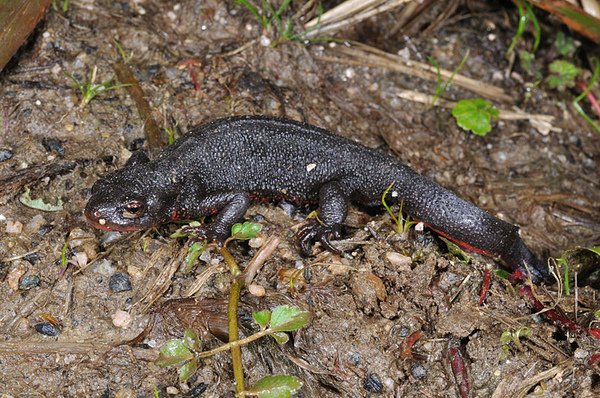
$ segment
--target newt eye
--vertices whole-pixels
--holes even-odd
[[[123,218],[129,219],[133,219],[141,217],[143,215],[145,208],[144,204],[138,201],[131,201],[125,205],[125,209],[124,209],[122,214]]]

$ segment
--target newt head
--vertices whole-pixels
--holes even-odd
[[[168,214],[172,209],[173,204],[172,195],[168,194],[173,191],[172,182],[148,165],[149,159],[144,155],[138,155],[134,153],[124,168],[109,174],[99,180],[93,185],[90,198],[84,211],[85,216],[90,224],[98,229],[123,232],[132,231],[150,228],[159,224],[163,214]]]

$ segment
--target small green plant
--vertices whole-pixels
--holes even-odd
[[[504,360],[508,357],[510,350],[511,342],[519,351],[523,351],[523,346],[520,340],[522,338],[527,338],[531,336],[532,332],[530,328],[526,327],[521,327],[513,331],[509,330],[503,332],[500,338],[500,342],[502,345],[502,352],[500,360]]]
[[[124,63],[128,63],[133,57],[133,52],[132,52],[128,54],[126,52],[120,43],[117,39],[113,38],[113,42],[121,58]]]
[[[557,259],[557,261],[558,265],[562,267],[564,275],[563,278],[563,291],[566,297],[570,295],[569,269],[569,264],[567,260],[567,254],[565,251],[561,257]]]
[[[413,226],[418,223],[411,220],[407,215],[406,219],[403,214],[403,205],[404,201],[402,198],[400,201],[398,215],[396,216],[386,201],[386,197],[395,184],[393,181],[386,189],[383,193],[381,199],[382,204],[390,216],[394,221],[396,225],[395,232],[399,234],[405,233]],[[392,197],[397,197],[398,193],[394,190],[391,194]]]
[[[290,41],[306,41],[317,42],[334,40],[327,37],[312,38],[308,38],[307,34],[313,30],[319,28],[319,24],[315,27],[305,32],[293,33],[294,28],[292,19],[290,17],[284,18],[284,13],[290,8],[291,0],[283,0],[277,10],[272,6],[269,0],[260,0],[260,6],[255,5],[251,0],[235,0],[235,4],[245,7],[255,18],[261,26],[265,32],[270,32],[271,36],[276,38],[272,41],[267,38],[264,42],[265,45],[274,46],[281,42]],[[317,6],[317,20],[319,21],[323,11],[320,1]]]
[[[255,5],[249,0],[235,0],[235,4],[245,7],[257,20],[264,30],[272,30],[273,28],[277,29],[277,36],[283,41],[291,39],[292,35],[293,24],[291,18],[286,18],[285,21],[282,15],[288,8],[290,6],[291,0],[284,0],[279,7],[275,10],[268,0],[261,0],[261,6],[259,7]]]
[[[600,134],[600,125],[595,121],[588,116],[579,103],[582,99],[586,97],[590,92],[592,87],[596,84],[600,71],[600,63],[597,57],[592,57],[592,62],[594,66],[592,77],[586,87],[584,91],[574,99],[572,103],[577,112],[583,117],[590,126],[594,128],[597,133]]]
[[[176,122],[169,127],[163,129],[167,133],[168,145],[172,145],[180,136],[179,128]]]
[[[62,0],[62,11],[63,13],[67,13],[69,8],[69,0]],[[52,3],[52,7],[54,11],[58,12],[59,10],[59,0],[53,0]]]
[[[561,91],[568,87],[575,87],[575,79],[582,70],[570,62],[562,60],[555,60],[548,66],[550,74],[546,79],[549,87]]]
[[[102,82],[98,84],[95,83],[97,72],[97,68],[98,67],[94,66],[90,78],[87,82],[83,84],[76,79],[71,73],[67,73],[67,75],[74,83],[77,89],[81,92],[82,96],[81,101],[79,107],[82,108],[89,104],[94,97],[103,92],[114,90],[120,88],[129,86],[129,84],[121,84],[111,85],[112,79]]]
[[[435,92],[430,106],[434,106],[436,102],[439,98],[447,89],[452,82],[457,73],[461,70],[469,55],[469,51],[468,49],[461,61],[457,67],[453,71],[447,81],[443,82],[441,74],[439,65],[436,60],[432,57],[426,57],[429,63],[436,68],[436,75],[437,73]]]
[[[487,100],[480,98],[476,98],[472,99],[465,99],[458,101],[452,110],[452,114],[455,118],[459,126],[465,130],[470,131],[477,135],[484,136],[491,131],[491,121],[492,117],[498,117],[499,111]]]
[[[295,331],[305,326],[310,321],[310,313],[289,305],[280,305],[271,311],[265,310],[253,313],[253,318],[259,327],[259,331],[243,339],[231,342],[209,351],[201,351],[201,344],[197,334],[191,330],[186,330],[182,339],[170,339],[161,347],[159,357],[154,363],[161,367],[177,366],[179,370],[179,379],[183,382],[190,378],[198,369],[200,359],[212,356],[220,352],[227,351],[234,346],[242,346],[261,338],[271,336],[280,344],[286,343],[289,338],[286,332]],[[288,397],[302,386],[302,382],[294,376],[280,375],[276,376],[268,376],[258,381],[255,385],[244,391],[239,393],[239,396],[279,397]]]
[[[562,31],[559,31],[556,36],[554,43],[555,48],[560,55],[566,57],[572,57],[577,47],[574,40],[570,36],[566,36]]]
[[[506,57],[509,58],[512,54],[516,45],[522,36],[529,21],[532,22],[534,29],[534,39],[533,52],[537,51],[541,38],[541,29],[536,17],[530,4],[521,0],[515,0],[519,13],[519,24],[516,32],[506,53]]]
[[[294,331],[306,325],[310,319],[310,313],[287,305],[283,305],[275,308],[271,311],[266,310],[253,313],[253,318],[259,327],[259,331],[243,339],[239,339],[237,316],[240,292],[244,282],[244,274],[227,248],[228,243],[234,240],[246,240],[256,237],[260,232],[262,227],[259,223],[246,222],[233,225],[231,229],[231,235],[223,244],[219,250],[228,266],[232,279],[229,295],[228,311],[229,343],[209,351],[201,351],[201,345],[196,333],[191,330],[186,331],[182,339],[173,339],[168,341],[161,347],[159,357],[155,363],[160,367],[178,366],[179,377],[182,382],[188,379],[199,369],[199,360],[216,354],[223,351],[231,351],[231,356],[237,397],[256,396],[263,398],[288,398],[302,386],[301,380],[293,376],[285,375],[271,375],[263,378],[249,388],[245,388],[243,371],[241,346],[266,336],[272,336],[279,344],[284,344],[289,338],[286,332]],[[206,247],[206,243],[194,242],[190,247],[184,263],[188,269],[195,263],[198,257]],[[198,238],[197,228],[202,224],[198,222],[193,222],[177,231],[170,237],[190,237],[194,239]]]

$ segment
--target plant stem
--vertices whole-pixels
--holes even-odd
[[[242,278],[235,278],[233,283],[230,289],[230,293],[228,307],[228,317],[229,343],[237,342],[239,338],[237,312],[240,292],[243,282]],[[244,392],[244,378],[242,362],[241,349],[240,345],[232,345],[231,348],[232,364],[236,389],[236,393]]]
[[[212,356],[220,352],[227,351],[233,347],[237,347],[248,344],[253,341],[257,340],[265,336],[273,334],[274,330],[270,328],[258,332],[248,337],[225,344],[214,349],[209,351],[205,351],[198,354],[198,358],[204,358]]]
[[[238,304],[241,290],[243,283],[243,279],[238,277],[241,273],[236,261],[226,248],[226,243],[221,247],[220,252],[228,265],[233,278],[233,283],[230,289],[228,308],[228,324],[229,342],[231,353],[236,392],[238,394],[244,391],[244,378],[242,362],[241,349],[240,345],[234,343],[239,342],[238,317]]]

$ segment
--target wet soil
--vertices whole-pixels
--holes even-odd
[[[528,112],[554,115],[556,131],[541,135],[528,121],[495,121],[493,132],[482,138],[458,129],[449,110],[407,101],[397,94],[406,89],[432,93],[436,83],[379,68],[330,61],[344,42],[322,43],[283,42],[274,47],[260,45],[262,30],[249,12],[228,2],[205,1],[168,2],[83,0],[71,3],[67,14],[51,11],[22,52],[0,76],[0,167],[0,380],[6,396],[137,396],[233,397],[233,377],[228,353],[205,360],[195,377],[180,384],[175,369],[162,369],[153,364],[161,344],[191,326],[200,331],[208,348],[217,346],[226,321],[225,307],[230,280],[218,251],[210,250],[192,272],[183,272],[174,261],[186,253],[182,242],[168,238],[171,227],[122,235],[99,232],[86,224],[82,212],[92,185],[102,175],[121,166],[144,137],[142,120],[124,89],[103,92],[84,107],[67,73],[84,82],[96,65],[100,82],[113,77],[112,64],[120,59],[112,39],[117,39],[131,57],[128,63],[140,81],[159,125],[169,127],[174,119],[181,131],[222,116],[249,114],[275,115],[310,122],[375,148],[391,151],[407,164],[501,218],[521,226],[523,239],[539,255],[558,257],[564,250],[600,243],[600,137],[570,107],[572,94],[535,86],[527,103],[522,81],[528,79],[518,66],[509,74],[504,54],[516,27],[516,12],[509,5],[474,2],[431,31],[423,30],[435,18],[435,9],[420,19],[408,33],[394,30],[396,11],[374,18],[339,33],[337,37],[361,42],[423,62],[432,54],[443,68],[453,70],[468,48],[471,54],[460,73],[503,88],[515,101],[496,104],[507,109],[516,105]],[[478,304],[484,271],[498,266],[493,260],[474,255],[469,263],[454,255],[430,230],[415,230],[395,235],[389,215],[354,208],[349,216],[342,256],[319,251],[315,258],[301,258],[292,234],[311,210],[275,203],[252,206],[245,217],[263,224],[262,241],[231,244],[233,255],[243,267],[267,236],[275,236],[282,240],[253,283],[266,289],[263,298],[243,291],[241,316],[244,333],[251,333],[250,311],[287,303],[309,310],[313,320],[282,347],[265,338],[243,349],[245,374],[249,384],[268,374],[295,374],[305,382],[298,397],[460,397],[462,384],[452,364],[454,348],[465,361],[469,397],[507,396],[590,397],[600,393],[600,375],[590,360],[599,350],[598,339],[555,326],[536,313],[507,280],[494,275],[485,304]],[[538,298],[587,328],[600,304],[593,287],[579,286],[576,297],[561,295],[555,286],[537,289]],[[64,202],[63,210],[49,213],[23,206],[18,199],[26,186],[46,203]],[[501,333],[529,327],[533,335],[519,344],[500,344]],[[554,25],[545,25],[539,59],[551,57]],[[173,267],[156,302],[146,298],[168,267]],[[138,345],[122,345],[139,334],[150,322],[154,327]],[[473,95],[453,86],[442,96],[449,100]],[[423,333],[407,354],[405,340],[416,331]],[[199,91],[182,61],[191,59]],[[194,298],[182,299],[194,283],[202,279]],[[69,264],[60,263],[67,241]]]

